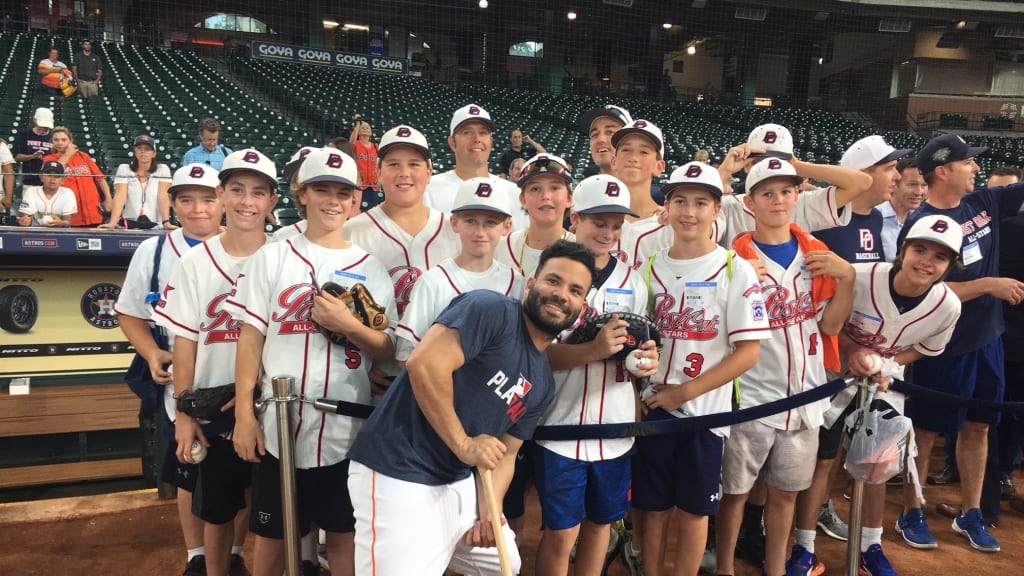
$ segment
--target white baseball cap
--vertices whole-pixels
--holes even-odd
[[[199,187],[208,188],[213,191],[220,183],[217,170],[211,166],[201,163],[193,163],[178,168],[174,173],[172,179],[172,184],[168,191],[173,200],[173,198],[177,192],[186,187]]]
[[[803,183],[803,178],[797,174],[795,169],[788,161],[781,159],[772,157],[758,163],[752,167],[746,178],[745,185],[746,192],[749,194],[759,185],[766,181],[778,178],[785,178],[790,180],[794,186],[798,186]]]
[[[555,155],[545,153],[536,155],[527,161],[524,165],[519,180],[516,182],[520,189],[525,189],[528,182],[533,178],[545,174],[549,174],[561,177],[567,185],[572,183],[571,171],[565,160]]]
[[[840,166],[861,170],[900,159],[910,153],[911,149],[896,149],[887,143],[881,135],[872,135],[861,139],[852,144],[844,153],[840,161]]]
[[[240,171],[251,171],[262,175],[270,182],[272,190],[277,191],[277,171],[274,162],[259,151],[250,148],[237,151],[230,154],[225,158],[219,173],[220,182],[224,183],[233,174]]]
[[[572,212],[583,214],[624,214],[637,217],[639,216],[630,209],[630,193],[628,187],[620,180],[610,175],[598,174],[585,179],[576,186],[573,196]]]
[[[479,210],[495,212],[510,218],[513,209],[511,195],[504,191],[504,182],[493,176],[486,177],[476,177],[462,182],[458,187],[454,201],[453,213],[464,211]]]
[[[722,180],[718,170],[709,165],[698,161],[692,161],[677,168],[673,171],[667,183],[660,187],[666,201],[670,198],[671,194],[677,189],[688,186],[703,187],[720,199],[724,193]]]
[[[458,128],[467,122],[474,121],[480,122],[486,125],[492,132],[496,130],[496,125],[492,120],[488,112],[480,106],[475,104],[469,104],[455,111],[452,117],[450,125],[450,135],[454,135]]]
[[[290,183],[303,162],[306,156],[315,150],[319,149],[319,147],[311,146],[303,146],[296,151],[291,157],[285,166],[282,172],[286,182]]]
[[[929,215],[921,218],[913,224],[904,239],[904,243],[913,240],[925,240],[934,242],[952,250],[955,254],[959,255],[962,246],[963,234],[961,225],[951,218],[943,215]]]
[[[33,117],[34,121],[37,126],[51,129],[54,128],[54,116],[52,111],[49,108],[41,107],[36,109]]]
[[[786,127],[776,124],[768,123],[756,127],[748,136],[747,143],[750,147],[764,149],[765,153],[751,154],[751,158],[773,157],[789,161],[793,158],[794,145],[792,135]]]
[[[399,125],[387,131],[382,137],[379,145],[378,154],[379,161],[382,161],[389,150],[394,146],[403,145],[411,147],[423,155],[426,160],[431,160],[431,154],[428,143],[424,135],[416,129],[406,125]]]
[[[334,182],[357,188],[358,170],[355,159],[340,150],[321,148],[310,152],[303,161],[298,172],[298,181],[300,185],[322,182]]]
[[[626,136],[630,134],[642,134],[651,140],[657,148],[659,153],[659,159],[664,159],[665,153],[663,134],[659,127],[647,120],[642,119],[638,119],[612,134],[612,145],[617,148],[620,141]]]

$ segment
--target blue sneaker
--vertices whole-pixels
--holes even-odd
[[[797,544],[792,547],[792,553],[790,558],[786,564],[786,576],[819,576],[825,573],[825,566],[817,560],[816,555],[806,550],[803,546]]]
[[[923,510],[919,508],[908,510],[905,514],[901,514],[897,521],[895,529],[903,538],[909,546],[919,549],[932,549],[937,548],[937,541],[931,533],[928,527],[927,520]]]
[[[898,576],[896,571],[892,567],[879,544],[872,544],[867,551],[861,553],[861,563],[859,572],[859,576]]]
[[[954,519],[952,524],[953,530],[967,538],[974,549],[984,552],[998,552],[1001,548],[999,542],[989,533],[980,509],[974,508],[958,516]]]

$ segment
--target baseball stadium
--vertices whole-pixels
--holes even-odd
[[[571,575],[582,576],[918,576],[1024,574],[1024,356],[1024,27],[1024,0],[381,0],[371,3],[129,0],[0,0],[0,536],[0,574],[125,574],[211,576]]]

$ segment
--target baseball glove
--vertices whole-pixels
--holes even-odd
[[[627,341],[623,348],[612,357],[623,359],[631,352],[637,349],[645,340],[653,340],[658,348],[661,349],[661,336],[658,327],[647,316],[631,313],[616,313],[620,319],[628,322],[627,331]],[[600,330],[612,319],[614,314],[606,312],[591,319],[571,333],[565,343],[574,344],[586,343],[595,339]]]
[[[208,388],[202,388],[195,390],[186,390],[179,395],[176,400],[177,410],[194,418],[205,420],[213,420],[227,416],[233,416],[233,411],[222,412],[221,408],[235,397],[235,385],[235,383]]]
[[[388,319],[385,309],[377,303],[363,284],[355,284],[352,288],[347,290],[339,284],[332,282],[327,282],[322,286],[321,290],[328,293],[344,302],[355,317],[359,319],[364,325],[375,330],[385,330],[388,325]],[[347,345],[347,339],[344,335],[335,333],[324,328],[320,327],[322,333],[332,342],[339,345]]]

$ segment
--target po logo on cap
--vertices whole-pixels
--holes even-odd
[[[938,234],[944,234],[948,229],[948,225],[946,221],[939,219],[941,220],[936,220],[930,228],[930,229]]]
[[[768,165],[768,170],[778,170],[782,168],[781,160],[776,159],[769,159]]]
[[[685,174],[685,178],[698,178],[702,173],[702,169],[699,165],[694,165],[689,167]]]
[[[258,153],[254,151],[249,151],[244,155],[242,160],[247,163],[253,164],[257,164],[261,161]]]
[[[468,114],[473,115],[473,116],[480,115],[480,109],[476,106],[470,106],[468,110]]]
[[[620,193],[620,188],[617,183],[613,182],[608,182],[606,186],[605,195],[611,197],[618,197]]]
[[[202,166],[195,166],[190,170],[189,177],[193,179],[200,179],[204,177],[205,171]]]
[[[406,127],[401,127],[396,131],[396,136],[400,138],[407,138],[411,136],[411,130]]]
[[[489,198],[492,193],[492,187],[487,183],[479,183],[475,192],[475,195],[482,198]]]
[[[776,131],[767,131],[763,138],[763,142],[767,144],[773,144],[777,141],[778,137]]]
[[[341,155],[337,154],[331,153],[327,160],[326,165],[331,168],[337,169],[341,167],[343,163],[343,159]]]
[[[647,122],[646,122],[642,120],[639,120],[634,122],[633,127],[636,128],[640,128],[642,129],[647,127],[648,126]]]

